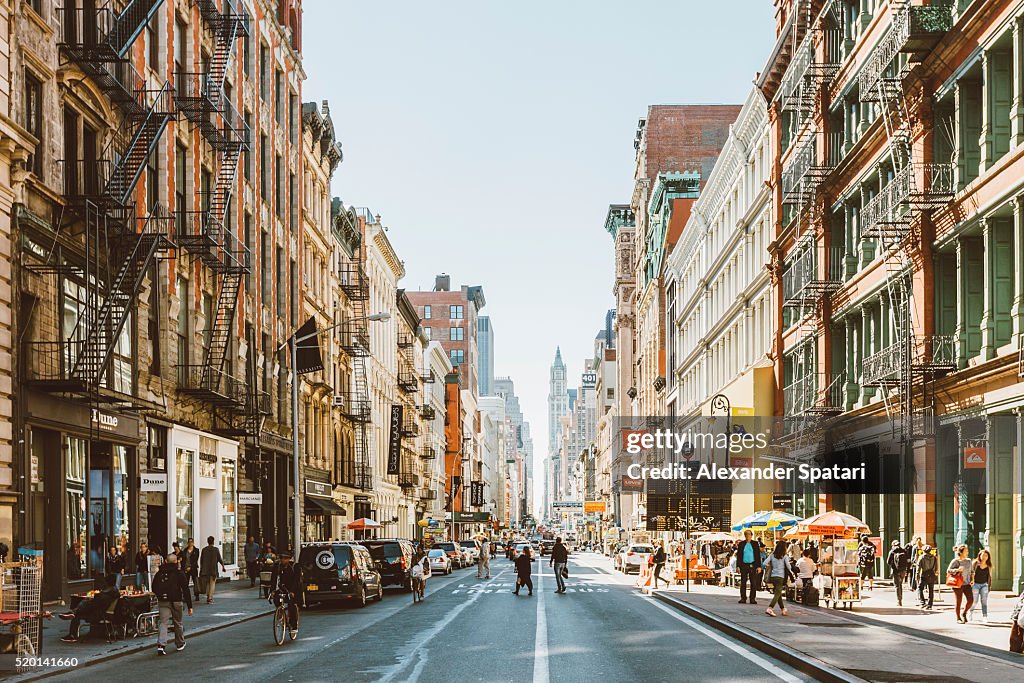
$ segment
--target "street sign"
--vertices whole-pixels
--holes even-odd
[[[605,501],[584,501],[584,513],[598,512],[602,513],[606,511],[606,505]]]
[[[584,505],[583,502],[575,501],[556,501],[552,503],[552,508],[583,508]]]

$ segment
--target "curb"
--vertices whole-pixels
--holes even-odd
[[[812,676],[816,680],[828,683],[866,683],[865,680],[761,634],[727,620],[712,613],[660,592],[654,592],[653,597],[720,631],[777,659],[802,672]]]
[[[37,681],[77,671],[125,656],[138,653],[153,647],[153,642],[148,641],[148,636],[146,642],[141,642],[137,645],[125,648],[112,653],[104,654],[80,663],[77,667],[55,669],[34,675],[30,674],[27,678],[18,678],[17,681]],[[273,614],[274,610],[271,609],[219,624],[209,626],[192,631],[187,635],[191,638],[199,636],[250,621]]]

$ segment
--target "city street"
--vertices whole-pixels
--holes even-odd
[[[455,571],[451,576],[430,578],[425,602],[414,606],[409,595],[389,588],[383,602],[362,609],[346,606],[304,610],[298,640],[279,647],[273,643],[269,616],[188,640],[187,652],[158,658],[153,648],[59,677],[63,680],[91,681],[120,678],[130,671],[144,672],[147,680],[290,681],[337,680],[342,676],[348,681],[665,681],[669,680],[752,681],[798,681],[811,679],[687,618],[631,588],[635,579],[609,573],[606,558],[584,553],[572,558],[567,593],[556,596],[554,577],[545,557],[536,566],[534,597],[511,595],[515,575],[510,562],[501,557],[492,560],[492,579],[477,581],[474,568]]]

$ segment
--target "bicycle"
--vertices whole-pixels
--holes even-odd
[[[281,646],[284,642],[286,635],[293,641],[297,639],[300,616],[300,612],[297,605],[288,596],[286,592],[278,590],[272,594],[271,598],[276,606],[273,618],[273,631],[276,644]],[[288,618],[288,610],[294,610],[294,616],[295,630],[289,629]]]
[[[424,600],[425,580],[421,575],[420,577],[411,577],[411,588],[413,596],[413,603],[421,602]]]

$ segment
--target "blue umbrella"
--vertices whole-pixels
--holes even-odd
[[[786,529],[797,525],[801,518],[791,514],[775,510],[759,511],[752,514],[732,526],[732,531],[741,531],[746,529],[757,530],[763,530]]]

